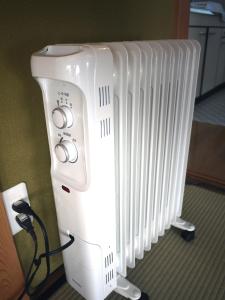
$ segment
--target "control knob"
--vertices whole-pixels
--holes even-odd
[[[76,147],[74,143],[70,141],[66,140],[63,140],[55,146],[55,152],[56,156],[59,161],[64,163],[69,162],[76,162],[78,158],[78,152]]]
[[[52,111],[52,116],[53,122],[56,127],[60,129],[67,128],[71,127],[73,124],[73,116],[71,111],[69,107],[65,106],[60,106],[56,108]]]

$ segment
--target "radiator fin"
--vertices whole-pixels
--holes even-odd
[[[194,103],[199,56],[199,45],[194,41],[172,41],[107,43],[113,55],[115,71],[114,98],[114,126],[116,165],[116,187],[117,235],[117,253],[119,262],[117,272],[126,277],[127,267],[135,267],[135,258],[142,259],[145,250],[150,250],[152,243],[156,243],[158,239],[171,225],[175,218],[181,214],[185,176],[190,138],[190,132]]]

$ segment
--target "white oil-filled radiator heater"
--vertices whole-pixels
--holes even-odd
[[[75,241],[63,254],[66,276],[70,285],[88,300],[103,300],[114,290],[129,299],[140,299],[141,291],[126,279],[127,269],[135,267],[135,258],[142,259],[144,255],[165,231],[172,226],[180,228],[187,237],[193,237],[195,226],[181,218],[185,179],[200,52],[199,44],[195,41],[187,40],[169,40],[162,41],[122,42],[91,44],[51,45],[33,54],[31,60],[32,74],[40,85],[43,95],[51,159],[51,173],[61,244],[67,243],[69,233],[75,237]]]

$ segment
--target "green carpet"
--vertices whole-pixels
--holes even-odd
[[[188,243],[183,240],[177,230],[173,229],[168,230],[164,237],[160,238],[159,242],[155,244],[150,252],[146,252],[143,260],[137,262],[135,269],[130,270],[128,278],[131,281],[141,289],[150,295],[151,300],[225,300],[225,192],[224,194],[194,186],[187,186],[185,190],[185,197],[182,217],[196,225],[196,237],[194,241]],[[49,299],[54,300],[79,300],[83,299],[66,283]],[[125,299],[113,292],[106,300]]]

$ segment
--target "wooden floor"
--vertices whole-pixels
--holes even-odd
[[[188,175],[199,180],[219,186],[225,189],[225,126],[215,125],[199,122],[194,122],[193,124],[189,154],[188,167]]]

